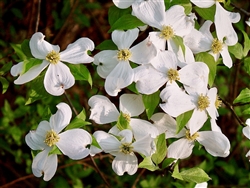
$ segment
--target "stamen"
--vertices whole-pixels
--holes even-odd
[[[160,37],[165,39],[168,40],[174,36],[174,32],[173,29],[169,26],[163,26],[163,29],[161,30]]]
[[[190,130],[186,130],[186,134],[185,134],[187,139],[191,141],[194,141],[198,136],[199,138],[199,136],[198,132],[197,132],[192,135],[190,135]]]
[[[172,82],[173,81],[180,80],[179,74],[177,70],[173,69],[169,69],[167,75],[170,81],[171,84]]]
[[[123,152],[125,154],[131,154],[129,153],[133,152],[133,146],[130,145],[133,143],[124,143],[118,148],[120,148],[120,152]]]
[[[217,54],[221,51],[223,47],[223,43],[216,38],[215,38],[212,43],[211,48],[212,52],[215,54]]]
[[[53,50],[47,54],[46,59],[48,61],[53,64],[57,64],[60,60],[60,54],[57,52]]]
[[[203,96],[203,94],[201,94],[198,98],[198,109],[201,111],[205,110],[208,106],[209,108],[210,103],[209,98],[208,96]]]
[[[53,130],[49,130],[51,131],[47,131],[46,136],[44,141],[47,145],[51,147],[52,146],[54,145],[58,142],[60,138],[57,133]]]
[[[129,60],[130,56],[131,58],[132,52],[131,54],[130,50],[127,49],[123,49],[118,51],[117,56],[118,60],[122,61],[126,61]]]
[[[218,109],[220,106],[221,108],[222,102],[219,98],[220,97],[216,96],[215,105],[215,107]]]
[[[129,114],[125,114],[124,112],[123,116],[129,123],[130,121],[130,115]]]

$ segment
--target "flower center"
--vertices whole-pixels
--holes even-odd
[[[219,53],[222,49],[223,45],[221,41],[220,41],[216,38],[215,38],[212,43],[211,48],[212,52],[215,54]]]
[[[58,134],[53,130],[49,130],[51,131],[47,131],[45,140],[44,141],[47,145],[51,147],[52,146],[56,144],[59,140],[60,138]]]
[[[122,145],[118,148],[120,148],[120,152],[124,153],[125,154],[131,154],[129,153],[133,152],[133,146],[130,145],[133,143],[122,143]]]
[[[129,60],[130,56],[131,58],[132,52],[131,54],[130,50],[126,49],[121,49],[123,50],[119,50],[117,54],[117,56],[118,60],[123,61]]]
[[[172,28],[169,26],[163,26],[163,29],[161,30],[160,37],[166,39],[167,40],[173,37],[174,36],[174,32]]]
[[[216,95],[215,106],[218,110],[219,107],[221,107],[222,101],[218,99],[220,98],[217,96]]]
[[[217,2],[224,3],[225,0],[216,0]]]
[[[46,59],[48,61],[53,64],[57,64],[60,59],[60,54],[57,52],[53,50],[47,54]]]
[[[201,94],[198,98],[198,109],[201,111],[205,110],[208,106],[209,108],[210,102],[208,96],[203,96],[203,94]]]
[[[130,115],[129,114],[125,114],[124,112],[123,116],[127,122],[130,122]]]
[[[197,132],[192,135],[190,135],[190,130],[186,130],[186,134],[185,134],[187,139],[191,141],[194,141],[198,136],[199,138],[199,134]]]
[[[180,80],[179,74],[177,70],[173,69],[169,69],[167,73],[167,75],[170,81],[171,84],[173,82],[171,81]]]

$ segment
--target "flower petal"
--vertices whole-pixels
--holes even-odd
[[[121,9],[125,9],[131,6],[135,1],[133,0],[113,0],[113,2],[115,5],[116,6]]]
[[[19,62],[19,63],[11,67],[11,68],[10,72],[12,76],[17,76],[21,74],[23,69],[23,62]]]
[[[65,90],[73,86],[75,82],[74,76],[71,74],[70,70],[66,65],[61,62],[56,63],[58,64],[50,64],[44,78],[44,84],[46,91],[52,95],[57,96],[59,96],[63,94]]]
[[[128,61],[121,61],[111,72],[107,77],[104,86],[107,93],[111,96],[117,96],[118,92],[122,91],[120,90],[126,87],[132,83],[134,78],[134,74],[133,70],[130,65]]]
[[[201,110],[195,109],[194,109],[193,113],[186,126],[190,129],[190,135],[192,135],[198,131],[204,124],[208,118],[208,116],[205,110],[199,111]]]
[[[140,139],[135,141],[132,145],[133,147],[133,151],[135,151],[146,156],[146,157],[148,156],[152,156],[150,155],[154,152],[151,151],[155,149],[151,147],[154,142],[154,137],[153,139],[149,133],[148,135],[147,135]]]
[[[119,107],[120,111],[121,111],[126,114],[129,114],[130,116],[131,117],[140,115],[145,109],[142,98],[142,95],[130,94],[124,94],[120,96]]]
[[[231,68],[233,63],[232,60],[232,59],[229,53],[228,48],[226,45],[224,45],[221,52],[220,53],[222,57],[223,61],[224,64],[229,68]]]
[[[59,134],[60,139],[57,143],[58,148],[62,151],[62,153],[66,155],[70,158],[74,160],[78,160],[84,158],[89,155],[89,149],[85,147],[90,144],[91,144],[92,140],[92,138],[88,132],[82,129],[71,129]]]
[[[29,43],[32,55],[36,58],[40,59],[45,60],[48,53],[52,51],[58,52],[60,51],[60,47],[57,45],[53,45],[44,40],[44,36],[45,37],[41,32],[36,32],[38,33],[33,34],[31,38]]]
[[[60,54],[60,60],[74,64],[85,63],[89,63],[94,61],[94,58],[89,56],[88,53],[89,50],[92,51],[94,50],[94,45],[93,41],[88,38],[87,38],[84,37],[79,39],[73,43],[68,45],[66,49],[62,52]]]
[[[121,138],[121,143],[131,143],[133,138],[133,134],[131,130],[127,129],[125,129],[121,131],[118,133],[119,138],[120,136]]]
[[[31,68],[26,72],[25,73],[20,75],[14,82],[15,84],[20,85],[28,82],[36,78],[49,64],[49,62],[47,61],[43,61],[41,64],[37,65],[36,65]]]
[[[247,126],[242,129],[243,134],[249,139],[250,139],[250,125]],[[248,122],[250,119],[247,120],[247,121]]]
[[[50,117],[50,125],[53,130],[57,133],[61,132],[70,122],[71,116],[72,118],[72,113],[71,109],[68,104],[61,102],[56,106],[58,110],[57,111],[55,114]]]
[[[125,49],[129,49],[132,44],[137,38],[139,33],[139,29],[138,28],[134,28],[136,29],[133,29],[125,31],[116,30],[112,32],[111,36],[113,41],[117,46],[119,50]]]
[[[97,95],[93,96],[89,99],[88,104],[91,108],[91,110],[90,108],[91,113],[89,118],[99,124],[104,124],[113,122],[118,120],[119,114],[119,112],[116,107],[107,97],[100,95]]]
[[[190,141],[185,138],[182,138],[174,142],[168,146],[167,157],[170,158],[179,159],[183,159],[187,158],[192,154],[192,150],[194,146],[194,142],[192,141]]]
[[[215,4],[215,1],[213,0],[209,0],[203,1],[205,0],[190,0],[192,3],[201,8],[208,8]]]

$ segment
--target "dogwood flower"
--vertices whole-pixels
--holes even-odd
[[[242,129],[243,134],[249,139],[250,139],[250,119],[247,119],[246,122],[247,126]],[[246,155],[246,157],[250,157],[250,150],[249,150]],[[250,162],[250,159],[249,160]]]
[[[112,168],[117,175],[121,176],[126,172],[130,175],[131,175],[135,174],[138,168],[138,161],[136,156],[133,152],[137,152],[146,156],[151,156],[151,146],[153,142],[153,138],[149,134],[140,139],[133,141],[133,135],[132,131],[128,129],[124,129],[118,133],[118,138],[110,134],[103,131],[96,131],[95,133],[95,137],[104,152],[109,153],[115,157],[112,163]]]
[[[70,69],[61,61],[67,62],[72,64],[89,63],[95,60],[87,54],[87,50],[94,50],[94,43],[88,38],[81,38],[71,44],[69,44],[65,50],[59,53],[60,49],[59,45],[53,45],[44,40],[44,35],[40,32],[36,32],[38,33],[33,34],[30,40],[29,44],[32,55],[37,59],[42,60],[41,64],[35,65],[26,72],[22,73],[24,63],[21,62],[13,66],[10,73],[14,76],[20,76],[13,83],[20,85],[28,82],[34,79],[48,66],[44,79],[44,84],[46,91],[52,95],[58,96],[63,94],[65,89],[67,89],[73,86],[75,82],[74,76],[71,74]]]
[[[132,14],[134,15],[143,22],[148,25],[155,28],[159,29],[161,31],[150,32],[150,36],[153,42],[153,43],[157,44],[157,47],[162,50],[165,50],[166,46],[166,42],[167,40],[168,50],[171,50],[174,45],[174,41],[172,40],[174,36],[178,36],[182,37],[188,34],[194,26],[194,22],[190,21],[190,18],[186,16],[185,12],[183,7],[179,5],[175,5],[171,7],[165,12],[165,7],[164,0],[159,0],[155,1],[144,1],[140,3],[135,3],[131,5],[133,10]]]
[[[232,25],[232,23],[236,23],[239,22],[240,18],[240,14],[238,13],[230,12],[226,10],[221,6],[220,2],[224,2],[224,0],[205,0],[207,1],[201,0],[191,0],[192,3],[201,8],[208,8],[215,4],[216,8],[214,20],[216,31],[218,39],[222,41],[224,38],[225,37],[226,38],[224,42],[225,42],[226,45],[231,46],[236,44],[238,40],[238,38],[237,34],[234,29]]]
[[[201,131],[191,134],[189,129],[191,124],[189,123],[176,135],[176,125],[177,127],[176,121],[167,114],[161,113],[157,113],[152,116],[152,120],[155,126],[160,128],[164,132],[159,132],[161,133],[165,132],[167,138],[181,138],[168,146],[168,150],[167,157],[171,158],[180,159],[188,158],[191,154],[196,141],[197,141],[204,146],[207,152],[214,156],[225,157],[229,155],[230,143],[227,137],[223,133],[216,131]],[[201,127],[198,124],[197,127]]]
[[[114,5],[121,9],[125,9],[129,7],[133,4],[135,3],[139,3],[143,1],[144,0],[113,0]]]
[[[228,50],[228,46],[223,40],[223,38],[214,38],[211,33],[210,29],[212,22],[208,20],[202,26],[197,32],[197,30],[184,37],[184,42],[192,49],[194,53],[197,53],[207,51],[214,57],[214,58],[216,62],[219,58],[221,54],[223,62],[228,68],[232,68],[232,60]]]
[[[132,83],[134,78],[134,73],[132,68],[130,65],[129,61],[131,61],[138,64],[142,64],[147,63],[153,58],[157,55],[157,51],[155,47],[150,40],[150,37],[146,38],[145,40],[134,46],[130,48],[132,44],[137,38],[139,33],[139,29],[135,28],[135,29],[124,31],[120,31],[116,30],[112,32],[111,36],[113,41],[117,46],[119,50],[104,50],[98,53],[94,57],[94,64],[98,65],[97,72],[101,77],[106,79],[104,87],[107,93],[112,96],[116,96],[121,89],[126,87]]]
[[[250,28],[250,18],[246,21],[245,22]]]
[[[57,155],[48,153],[55,147],[56,147],[65,155],[72,159],[76,160],[84,158],[89,155],[89,149],[85,147],[92,143],[92,138],[88,132],[82,129],[72,129],[59,133],[69,124],[72,114],[72,112],[69,106],[65,103],[59,103],[57,106],[58,110],[55,114],[51,116],[49,121],[41,121],[35,131],[31,131],[25,136],[25,140],[28,146],[33,150],[42,150],[35,157],[32,164],[32,173],[37,177],[41,177],[44,173],[44,180],[49,181],[54,175],[56,171],[57,167]]]
[[[152,59],[149,65],[141,65],[134,69],[135,75],[134,80],[136,83],[136,87],[139,92],[145,94],[151,94],[155,92],[167,82],[173,82],[178,81],[187,86],[203,87],[207,86],[208,76],[209,70],[206,64],[201,62],[196,62],[190,63],[178,70],[178,60],[174,52],[170,51],[162,51],[153,59]]]

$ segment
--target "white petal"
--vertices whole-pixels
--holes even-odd
[[[36,65],[31,68],[26,72],[25,73],[20,75],[14,82],[14,83],[18,85],[26,83],[34,79],[49,65],[48,61],[43,61],[41,64],[37,65]]]
[[[19,62],[19,63],[11,67],[11,68],[10,72],[12,76],[17,76],[21,74],[23,69],[23,62]]]
[[[232,60],[232,59],[229,53],[228,48],[226,45],[224,45],[221,52],[220,53],[222,57],[223,61],[224,64],[229,68],[231,68],[233,63]]]
[[[208,98],[209,98],[210,104],[208,108],[206,108],[207,111],[209,115],[212,119],[217,119],[218,114],[217,109],[215,105],[215,104],[217,97],[217,88],[214,87],[210,89],[209,90],[207,94]]]
[[[123,62],[119,62],[119,63],[111,72],[107,77],[104,86],[107,93],[111,96],[117,96],[118,92],[122,91],[120,90],[126,87],[132,83],[134,78],[134,74],[133,70],[130,65],[128,61],[121,61]]]
[[[116,50],[105,50],[98,53],[94,56],[94,64],[98,65],[97,70],[98,75],[103,78],[106,78],[110,73],[116,66],[119,62],[117,58],[117,55],[118,51]]]
[[[190,141],[185,138],[182,138],[178,140],[169,145],[167,153],[167,157],[170,158],[180,159],[184,159],[190,156],[192,152],[192,150],[194,146],[194,142],[192,141]]]
[[[144,40],[131,48],[130,50],[132,54],[132,55],[129,60],[135,63],[140,64],[146,64],[150,62],[150,60],[154,58],[157,54],[157,49],[153,43],[152,42],[149,35],[145,40]]]
[[[116,6],[121,9],[125,9],[131,6],[135,1],[136,0],[113,0],[113,2],[115,5]]]
[[[72,118],[72,113],[71,109],[68,104],[61,102],[56,106],[58,110],[57,111],[55,114],[50,117],[50,125],[53,130],[58,133],[62,131],[70,122],[71,116]]]
[[[62,153],[66,155],[70,158],[74,160],[78,160],[84,158],[89,155],[89,149],[85,147],[90,144],[91,144],[92,140],[92,138],[88,132],[82,129],[71,129],[59,134],[60,139],[57,143],[58,148],[62,151]]]
[[[119,114],[119,112],[116,107],[107,97],[100,95],[94,95],[96,96],[92,96],[89,100],[88,103],[91,108],[91,110],[90,108],[91,113],[89,118],[93,120],[97,123],[100,124],[104,124],[113,122],[118,120]]]
[[[250,139],[250,125],[247,126],[242,129],[243,134],[249,139]]]
[[[153,125],[149,122],[145,120],[139,119],[131,118],[130,123],[130,125],[132,128],[133,133],[136,140],[142,139],[143,138],[149,134],[152,138],[156,138],[159,134],[158,129]]]
[[[154,139],[150,136],[152,135],[147,134],[149,135],[147,135],[140,139],[135,141],[132,145],[133,147],[133,151],[135,151],[146,156],[146,157],[151,155],[152,153],[153,148],[151,147],[154,142]]]
[[[138,28],[134,28],[136,29],[133,29],[125,31],[116,30],[112,32],[111,36],[113,41],[117,46],[119,50],[125,49],[129,49],[132,44],[137,38],[139,33],[139,29]]]
[[[138,163],[137,158],[133,153],[125,155],[126,154],[121,153],[120,154],[116,156],[112,163],[112,168],[117,175],[121,176],[126,172],[130,175],[131,175],[135,174],[138,168]]]
[[[225,135],[220,132],[216,131],[201,131],[203,132],[198,132],[199,136],[196,140],[202,145],[204,146],[207,152],[216,157],[218,156],[221,157],[226,157],[229,155],[230,151],[230,143],[228,139]]]
[[[133,138],[133,134],[131,130],[127,129],[125,129],[121,131],[118,133],[119,138],[120,136],[121,138],[121,143],[131,143]]]
[[[44,36],[45,37],[41,32],[36,32],[38,33],[33,34],[31,38],[29,43],[32,55],[36,58],[41,59],[45,59],[48,53],[52,51],[59,52],[60,49],[58,45],[53,45],[44,40]]]
[[[204,183],[200,183],[196,184],[194,188],[207,188],[208,184],[207,182],[202,182]]]
[[[94,61],[94,58],[93,58],[88,55],[88,50],[93,51],[94,49],[94,45],[93,41],[88,38],[87,38],[84,37],[79,39],[73,43],[68,45],[66,49],[62,52],[60,54],[60,60],[74,64],[85,63],[89,63]]]
[[[208,118],[207,114],[205,110],[201,111],[200,110],[194,109],[193,113],[191,117],[186,126],[190,129],[190,134],[192,135],[198,131],[204,124]]]
[[[156,0],[158,1],[144,1],[140,3],[136,3],[132,4],[132,10],[133,10],[132,14],[134,15],[143,22],[148,25],[155,28],[160,29],[164,22],[165,6],[164,1],[160,1]]]
[[[95,146],[91,145],[89,151],[89,153],[91,156],[95,156],[97,153],[101,153],[103,150]]]
[[[145,109],[142,98],[142,95],[130,94],[124,94],[120,96],[119,107],[120,111],[121,111],[126,114],[128,114],[132,117],[140,115]]]
[[[177,125],[175,119],[168,115],[169,114],[163,113],[157,113],[153,115],[152,115],[151,119],[154,123],[152,124],[155,125],[159,132],[159,134],[164,133],[165,133],[166,140],[168,138],[179,138],[184,136],[185,134],[185,130],[183,129],[177,134],[176,135]]]
[[[160,32],[154,31],[156,32],[151,32],[149,33],[150,41],[152,41],[152,42],[156,47],[159,51],[160,50],[164,51],[166,48],[166,40],[162,38],[160,38]]]
[[[210,120],[211,128],[212,131],[216,131],[221,132],[221,128],[217,125],[216,120],[211,118]]]
[[[66,65],[61,62],[56,63],[58,64],[50,64],[44,78],[44,84],[46,91],[52,95],[57,96],[59,96],[63,94],[65,90],[73,86],[75,82],[74,76],[71,74],[70,70]]]
[[[202,0],[190,0],[192,3],[201,8],[208,8],[215,4],[215,0],[204,0],[206,1]]]
[[[136,83],[136,87],[139,92],[143,94],[150,94],[154,93],[160,89],[168,80],[166,72],[165,74],[164,74],[158,71],[150,64],[148,65],[142,65],[137,67],[133,69],[134,71],[134,80]]]

